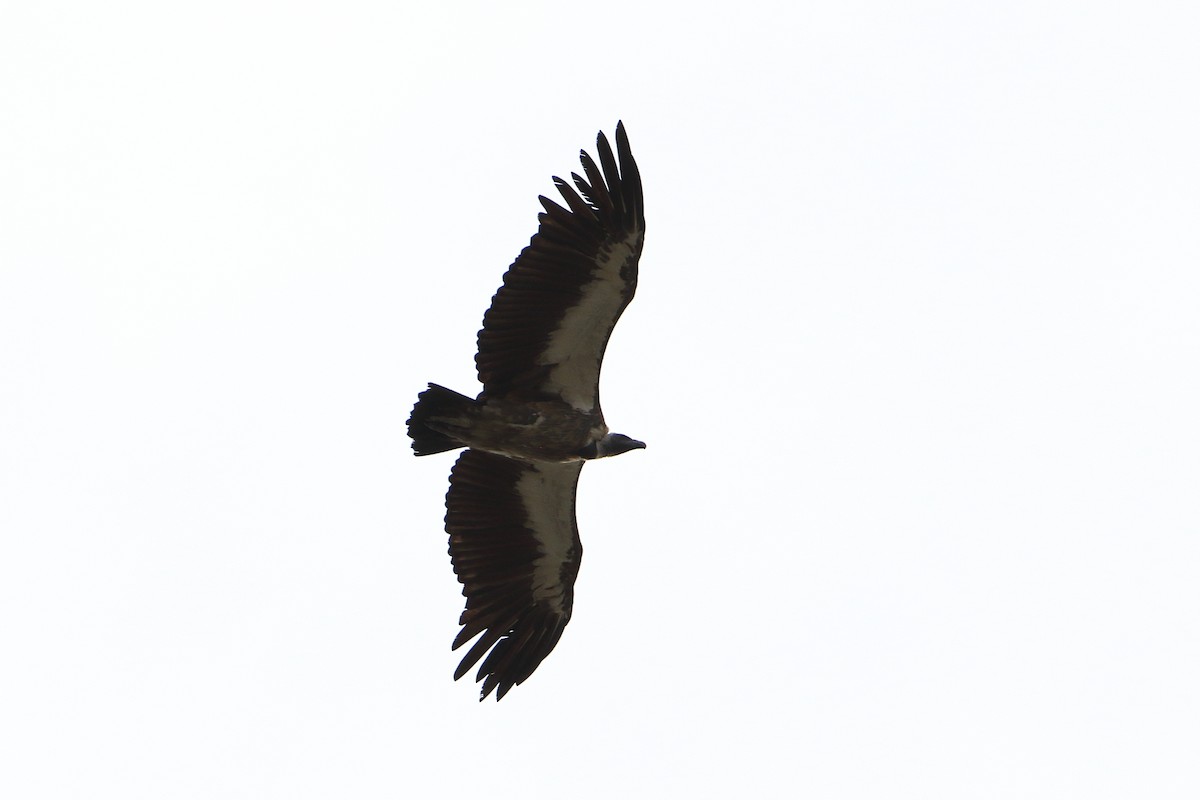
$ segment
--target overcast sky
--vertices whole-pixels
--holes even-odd
[[[1194,798],[1200,795],[1200,90],[1200,10],[1190,3],[1038,2],[642,3],[29,3],[6,7],[0,41],[0,791],[5,797],[234,798]],[[609,424],[649,447],[584,469],[577,507],[585,551],[571,626],[536,674],[497,705],[452,676],[460,597],[441,524],[451,455],[412,458],[403,422],[428,380],[473,394],[475,332],[504,271],[536,228],[537,199],[623,118],[644,178],[648,230],[638,293],[608,349],[602,390]]]

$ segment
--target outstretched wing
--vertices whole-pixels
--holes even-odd
[[[482,681],[481,701],[494,690],[498,699],[530,676],[556,645],[571,615],[573,591],[582,552],[575,517],[575,494],[582,463],[528,463],[469,448],[460,457],[452,470],[447,498],[446,526],[453,565],[467,600],[459,622],[463,627],[454,641],[453,650],[480,636],[463,658],[453,677],[457,680],[482,659],[475,681]]]
[[[560,398],[580,409],[590,411],[599,407],[598,388],[600,369],[606,345],[619,317],[634,295],[644,235],[642,184],[623,124],[617,123],[615,156],[602,131],[597,138],[599,165],[583,150],[580,155],[584,177],[572,172],[574,187],[556,176],[553,180],[567,205],[566,209],[545,197],[538,197],[546,211],[539,214],[539,230],[504,276],[504,280],[484,318],[478,340],[477,369],[486,396],[502,396],[520,399]]]

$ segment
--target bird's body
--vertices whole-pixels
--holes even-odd
[[[555,177],[567,209],[542,197],[539,231],[511,266],[484,319],[476,361],[483,391],[474,399],[432,383],[421,393],[407,425],[417,456],[467,447],[452,471],[446,518],[452,561],[467,600],[455,649],[479,635],[454,674],[457,679],[483,658],[476,680],[483,681],[481,699],[495,690],[498,699],[529,676],[554,647],[570,617],[581,552],[575,517],[575,492],[583,462],[646,447],[643,443],[609,431],[599,404],[599,373],[609,335],[635,291],[644,231],[641,180],[623,126],[618,123],[616,156],[602,133],[596,139],[600,164],[580,152],[586,178],[572,173],[575,188]]]
[[[602,417],[597,411],[577,409],[562,401],[553,399],[526,401],[501,398],[486,398],[478,402],[454,393],[458,397],[438,407],[431,405],[422,410],[430,413],[421,420],[426,427],[462,445],[503,456],[531,461],[567,462],[581,460],[585,449],[594,442],[601,440],[608,432]],[[432,384],[420,397],[427,399],[438,397],[451,390]]]

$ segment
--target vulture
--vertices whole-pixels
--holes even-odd
[[[572,612],[574,586],[582,553],[575,512],[577,485],[584,462],[646,447],[643,442],[609,430],[600,407],[598,386],[603,356],[614,326],[634,295],[644,235],[642,184],[624,126],[617,123],[615,155],[603,131],[597,137],[598,162],[581,150],[582,175],[571,173],[572,183],[553,177],[565,207],[541,195],[538,230],[507,271],[483,319],[475,361],[482,390],[474,399],[434,383],[421,393],[406,425],[417,457],[466,447],[451,470],[445,517],[451,561],[466,600],[453,650],[475,639],[453,675],[456,681],[478,664],[481,702],[494,691],[497,700],[530,677],[559,641]]]

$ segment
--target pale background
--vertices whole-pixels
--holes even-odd
[[[1192,3],[1030,2],[648,3],[10,3],[0,28],[0,794],[12,798],[1198,798],[1200,791],[1200,9]],[[578,504],[585,555],[571,627],[535,676],[497,705],[451,677],[460,598],[441,526],[450,456],[412,458],[402,423],[426,380],[474,393],[474,333],[504,270],[535,229],[536,196],[624,118],[645,180],[648,231],[640,288],[609,349],[602,390],[610,424],[650,447],[585,469]]]

